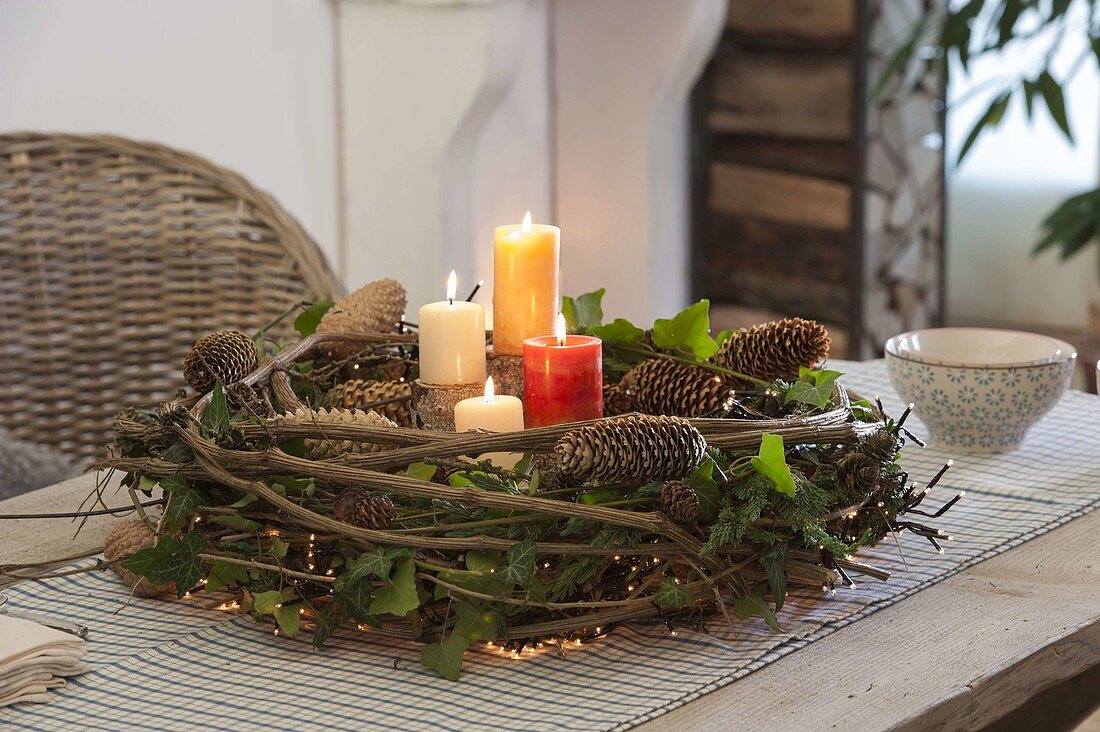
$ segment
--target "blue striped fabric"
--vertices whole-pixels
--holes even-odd
[[[537,730],[626,729],[701,696],[977,562],[1007,550],[1091,510],[1100,500],[1100,451],[1078,436],[1100,424],[1100,398],[1072,392],[1033,430],[1022,449],[1007,456],[961,456],[933,496],[944,499],[965,488],[968,497],[936,523],[956,537],[941,557],[922,539],[903,534],[900,542],[910,570],[906,571],[892,541],[867,554],[867,559],[895,573],[889,582],[863,581],[834,595],[795,592],[779,616],[787,634],[777,636],[757,621],[740,624],[734,633],[716,623],[709,634],[680,630],[675,637],[657,623],[617,627],[609,636],[560,655],[553,649],[538,650],[518,660],[483,646],[470,652],[462,681],[449,684],[418,664],[418,649],[411,643],[350,629],[337,633],[325,651],[312,651],[308,638],[273,637],[270,627],[209,609],[197,600],[181,603],[128,598],[119,581],[110,574],[97,573],[23,584],[9,590],[12,608],[46,612],[90,625],[88,660],[94,670],[54,693],[55,703],[0,709],[0,721],[14,729],[133,729],[254,728],[262,725],[302,730],[333,728]],[[840,365],[850,386],[865,394],[881,393],[895,414],[901,412],[881,362]],[[951,454],[913,448],[903,460],[916,480],[927,480]]]

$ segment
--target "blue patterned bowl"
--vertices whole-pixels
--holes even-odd
[[[902,398],[915,404],[915,411],[928,430],[930,441],[937,446],[960,452],[979,453],[1007,452],[1017,448],[1029,428],[1052,408],[1068,387],[1077,355],[1074,346],[1054,338],[1025,332],[979,328],[939,328],[914,331],[889,338],[884,352],[892,384]]]

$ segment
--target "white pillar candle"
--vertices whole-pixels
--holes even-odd
[[[493,381],[490,376],[486,381],[484,396],[468,398],[459,402],[455,408],[455,425],[458,432],[479,429],[495,432],[510,432],[524,429],[523,403],[517,397],[506,395],[495,396]],[[481,459],[487,459],[497,466],[511,469],[522,457],[521,453],[501,453],[482,454]]]
[[[453,270],[448,279],[447,300],[424,305],[419,311],[419,350],[420,380],[426,384],[439,385],[480,384],[486,378],[486,350],[484,309],[476,303],[455,300],[457,281]]]

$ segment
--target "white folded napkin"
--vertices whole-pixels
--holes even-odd
[[[81,661],[86,651],[83,639],[27,620],[0,614],[0,707],[17,702],[41,702],[50,700],[46,690],[64,685],[66,677],[82,674],[89,670]]]

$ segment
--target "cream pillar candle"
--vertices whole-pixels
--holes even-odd
[[[486,381],[484,396],[474,397],[462,400],[456,405],[454,413],[456,432],[463,432],[475,429],[481,429],[494,432],[510,432],[524,429],[524,418],[522,401],[516,397],[507,395],[495,395],[493,380],[490,376]],[[481,454],[480,459],[487,459],[499,467],[512,468],[522,457],[521,453],[502,453]]]
[[[496,227],[494,239],[494,291],[493,296],[494,354],[520,356],[523,352],[523,341],[528,338],[552,334],[556,315],[560,307],[559,273],[560,230],[557,226],[532,224],[530,211],[526,213],[522,224]]]
[[[457,284],[456,275],[452,270],[448,279],[447,300],[424,305],[419,311],[419,348],[420,380],[427,384],[438,385],[481,384],[486,378],[486,354],[484,309],[476,303],[455,300]]]

